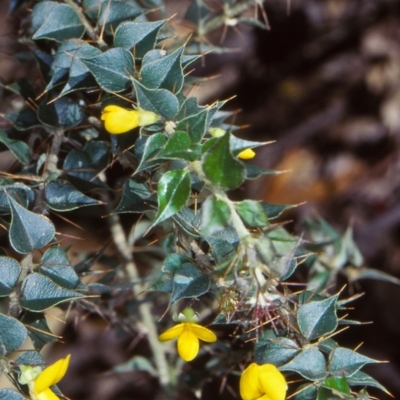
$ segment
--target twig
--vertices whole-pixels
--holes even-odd
[[[139,311],[142,322],[147,330],[147,335],[150,346],[152,350],[156,366],[158,371],[160,383],[168,393],[170,389],[170,383],[169,368],[163,347],[158,339],[157,328],[153,316],[151,308],[149,303],[143,302],[139,307]],[[135,263],[132,256],[132,251],[131,247],[128,243],[118,215],[111,215],[108,220],[114,242],[123,257],[125,258],[126,262],[125,269],[130,281],[134,283],[139,281],[140,277]],[[141,284],[134,284],[132,290],[136,298],[144,291],[145,287]]]
[[[93,41],[97,43],[100,48],[105,48],[108,46],[107,45],[102,38],[98,37],[93,28],[81,10],[80,7],[75,4],[73,0],[64,0],[66,4],[68,4],[77,14],[81,22],[84,26],[88,35]]]

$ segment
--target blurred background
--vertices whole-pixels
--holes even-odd
[[[245,139],[276,142],[258,150],[254,164],[288,172],[249,183],[239,195],[273,203],[302,204],[285,215],[289,229],[299,234],[306,217],[321,215],[342,234],[350,224],[354,231],[355,240],[365,259],[365,265],[400,278],[400,1],[393,0],[266,0],[262,11],[258,8],[259,18],[267,23],[270,29],[264,30],[243,26],[234,26],[214,32],[209,39],[213,44],[233,49],[229,54],[207,55],[195,65],[194,76],[215,76],[193,91],[203,105],[235,96],[225,107],[229,110],[239,110],[234,124],[245,127],[236,133]],[[65,337],[75,357],[68,378],[59,386],[74,399],[158,399],[152,374],[136,375],[133,381],[129,375],[107,373],[111,367],[127,359],[126,349],[135,348],[134,333],[122,329],[120,336],[106,329],[107,323],[98,318],[89,318],[75,326],[73,320],[66,326]],[[366,294],[354,304],[350,319],[374,323],[355,327],[337,337],[342,345],[353,348],[364,342],[360,352],[373,358],[391,362],[365,369],[396,397],[400,396],[400,287],[390,283],[363,280],[357,283],[356,289]],[[16,21],[6,17],[7,1],[0,1],[1,12],[0,35],[0,78],[6,83],[32,73],[30,68],[20,62],[13,54],[18,51]],[[185,36],[191,28],[183,19],[190,0],[168,0],[169,14],[178,13],[171,21],[179,35]],[[104,242],[104,238],[91,237],[82,246],[95,247],[94,242]],[[58,359],[59,349],[55,346],[47,359]],[[205,2],[216,9],[222,5],[216,0]],[[234,399],[234,395],[221,397],[216,393],[212,400],[225,398]],[[384,394],[378,393],[380,399],[389,398]]]

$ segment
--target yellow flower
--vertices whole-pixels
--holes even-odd
[[[116,105],[107,105],[103,110],[101,118],[105,123],[105,129],[112,134],[119,134],[127,132],[139,126],[146,126],[155,123],[160,117],[156,114],[150,111],[146,111],[141,109],[133,110],[126,109]]]
[[[216,335],[210,330],[193,322],[183,322],[167,330],[159,336],[159,341],[168,341],[178,338],[177,346],[180,357],[185,361],[190,361],[194,359],[198,353],[199,349],[199,339],[206,342],[215,342],[217,339]]]
[[[59,360],[42,371],[41,367],[20,366],[21,374],[18,381],[22,384],[27,384],[29,389],[29,393],[32,400],[60,400],[60,398],[52,391],[50,387],[57,384],[64,376],[67,370],[70,358],[70,354],[65,358]]]
[[[278,369],[273,364],[265,364],[260,366],[252,362],[242,373],[240,380],[240,393],[243,400],[284,400],[286,395],[287,385],[284,377]]]
[[[237,157],[240,159],[245,160],[249,160],[255,157],[256,153],[250,148],[248,148],[238,153]]]

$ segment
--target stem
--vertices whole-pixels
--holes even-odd
[[[64,136],[64,129],[54,129],[53,134],[53,139],[49,154],[48,155],[46,168],[43,179],[46,180],[51,173],[57,172],[58,154],[59,153]]]
[[[158,340],[157,328],[153,316],[150,304],[144,301],[139,307],[139,311],[142,322],[147,330],[147,335],[150,346],[152,350],[155,362],[159,375],[160,382],[166,392],[168,393],[170,384],[169,367],[165,355],[164,348]],[[127,261],[125,269],[130,281],[134,283],[140,280],[140,277],[135,263],[133,259],[131,246],[128,243],[118,215],[111,215],[109,218],[110,229],[113,237],[114,242],[120,252]],[[135,297],[137,298],[145,289],[144,284],[140,283],[138,284],[134,284],[132,290]]]
[[[45,169],[39,187],[39,191],[34,204],[33,211],[41,214],[45,212],[46,208],[44,195],[45,183],[46,181],[52,173],[56,173],[58,170],[57,166],[58,160],[58,156],[62,143],[64,136],[64,130],[57,128],[50,131],[53,137],[53,138],[49,153],[47,157]]]
[[[232,226],[236,231],[238,235],[240,240],[244,243],[248,243],[252,237],[238,214],[233,202],[229,198],[223,189],[222,190],[219,186],[215,186],[207,177],[204,173],[200,161],[195,161],[190,164],[191,169],[200,179],[204,181],[205,185],[209,188],[210,192],[221,200],[226,203],[230,210],[231,216],[231,222]]]
[[[226,24],[226,20],[235,16],[239,14],[249,8],[250,4],[253,3],[254,5],[254,0],[243,0],[232,7],[227,7],[229,6],[224,7],[224,11],[223,15],[219,15],[204,24],[201,34],[204,35],[215,29],[219,28],[221,26]]]
[[[75,4],[73,0],[64,0],[66,4],[68,4],[77,14],[81,22],[85,28],[88,35],[91,39],[92,40],[97,43],[100,48],[105,48],[108,46],[107,45],[102,38],[98,37],[93,28],[82,11],[80,7]]]

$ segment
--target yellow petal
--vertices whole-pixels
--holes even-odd
[[[34,382],[34,391],[36,395],[40,394],[53,385],[57,384],[61,380],[65,374],[67,370],[70,358],[70,354],[66,358],[59,360],[53,364],[43,370],[43,372],[38,376]]]
[[[175,339],[183,332],[185,323],[181,323],[179,324],[174,326],[163,333],[159,335],[159,340],[162,341],[167,341]]]
[[[35,400],[60,400],[60,398],[56,395],[54,393],[51,389],[46,389],[46,390],[37,395]]]
[[[266,400],[284,400],[286,396],[287,386],[286,380],[282,374],[274,365],[270,364],[265,364],[259,367],[259,381],[262,388],[263,393],[267,394]]]
[[[240,159],[245,160],[249,160],[255,157],[256,153],[250,148],[248,148],[240,152],[237,156]]]
[[[185,361],[190,361],[194,359],[198,353],[199,349],[199,341],[196,335],[189,329],[185,328],[178,338],[178,342],[177,344],[178,348],[178,352],[181,358]]]
[[[200,340],[207,342],[215,342],[217,339],[216,335],[210,330],[209,329],[195,323],[186,323],[187,328],[191,330]]]
[[[244,370],[241,376],[240,381],[240,393],[243,400],[253,400],[257,399],[263,395],[262,389],[260,386],[259,378],[260,372],[260,368],[256,363],[252,363]]]
[[[104,108],[102,113],[101,118],[105,123],[105,129],[110,133],[115,134],[119,134],[127,132],[139,126],[139,112],[136,110],[130,110],[114,105],[109,105]]]

